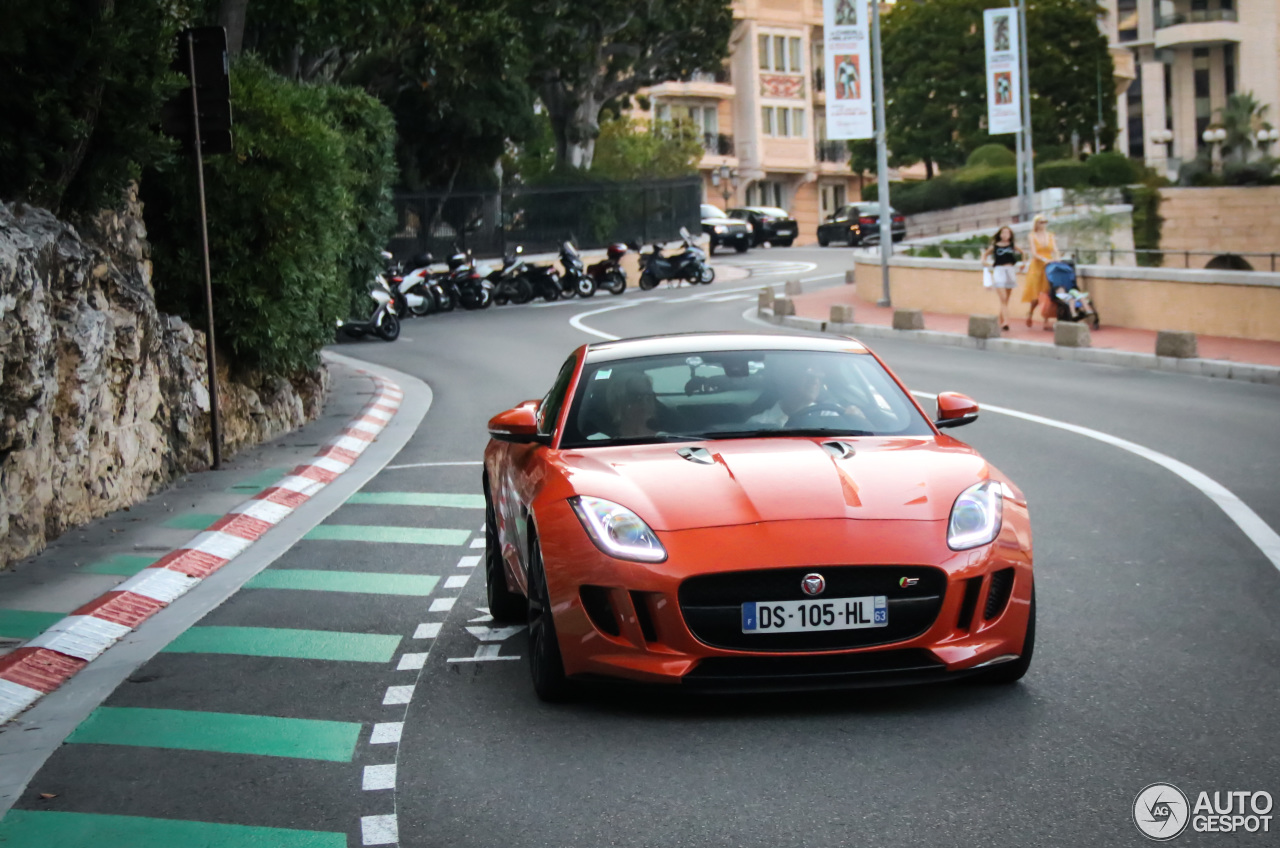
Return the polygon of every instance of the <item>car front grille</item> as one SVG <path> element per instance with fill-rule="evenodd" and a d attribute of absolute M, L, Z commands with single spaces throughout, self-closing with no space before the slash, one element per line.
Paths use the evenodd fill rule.
<path fill-rule="evenodd" d="M 943 570 L 926 566 L 822 566 L 744 571 L 701 576 L 688 579 L 679 588 L 680 609 L 687 626 L 696 638 L 709 646 L 728 649 L 773 652 L 838 650 L 899 642 L 916 637 L 931 627 L 941 608 L 948 580 Z M 885 595 L 888 607 L 888 626 L 847 630 L 789 633 L 742 633 L 742 603 L 802 600 L 812 601 Z M 816 571 L 826 579 L 826 590 L 817 598 L 806 597 L 801 588 L 802 577 Z"/>

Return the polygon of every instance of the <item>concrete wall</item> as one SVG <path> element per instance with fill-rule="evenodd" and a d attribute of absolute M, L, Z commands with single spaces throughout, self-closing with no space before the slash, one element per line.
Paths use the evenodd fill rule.
<path fill-rule="evenodd" d="M 1192 250 L 1220 253 L 1280 253 L 1280 186 L 1249 187 L 1162 188 L 1160 215 L 1164 218 L 1160 247 L 1167 251 Z M 1256 270 L 1271 270 L 1270 260 L 1266 257 L 1245 257 Z M 1190 256 L 1190 268 L 1203 268 L 1212 256 Z M 1165 257 L 1165 266 L 1184 267 L 1184 256 L 1170 255 Z M 1280 256 L 1275 270 L 1280 271 Z"/>
<path fill-rule="evenodd" d="M 1224 337 L 1280 341 L 1280 274 L 1152 268 L 1081 266 L 1081 277 L 1103 319 L 1103 325 L 1153 330 L 1177 330 Z M 995 314 L 997 307 L 996 295 L 982 287 L 981 268 L 976 261 L 896 257 L 889 272 L 894 306 L 951 314 Z M 855 259 L 857 296 L 872 303 L 879 299 L 881 282 L 877 258 L 857 255 Z M 1022 288 L 1015 289 L 1010 301 L 1017 313 Z"/>

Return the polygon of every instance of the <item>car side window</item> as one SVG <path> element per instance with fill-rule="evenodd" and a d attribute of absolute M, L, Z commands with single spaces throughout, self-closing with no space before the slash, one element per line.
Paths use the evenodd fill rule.
<path fill-rule="evenodd" d="M 560 370 L 551 388 L 540 405 L 538 415 L 538 432 L 542 435 L 551 435 L 555 427 L 577 364 L 577 358 L 575 354 L 569 357 Z"/>

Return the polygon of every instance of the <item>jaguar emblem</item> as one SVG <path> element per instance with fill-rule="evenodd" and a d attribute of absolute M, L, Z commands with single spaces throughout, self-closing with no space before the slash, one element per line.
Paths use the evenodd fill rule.
<path fill-rule="evenodd" d="M 803 592 L 809 596 L 816 596 L 820 595 L 825 591 L 826 585 L 825 579 L 821 574 L 815 573 L 810 573 L 803 576 L 801 587 Z"/>

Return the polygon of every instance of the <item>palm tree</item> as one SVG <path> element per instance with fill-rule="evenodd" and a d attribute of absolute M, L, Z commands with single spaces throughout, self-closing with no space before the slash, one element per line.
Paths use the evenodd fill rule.
<path fill-rule="evenodd" d="M 1268 106 L 1258 101 L 1251 92 L 1242 92 L 1230 95 L 1225 107 L 1218 109 L 1219 117 L 1218 125 L 1226 130 L 1227 136 L 1223 146 L 1223 154 L 1241 162 L 1248 161 L 1254 142 L 1254 137 L 1257 131 L 1270 126 L 1263 118 Z"/>

